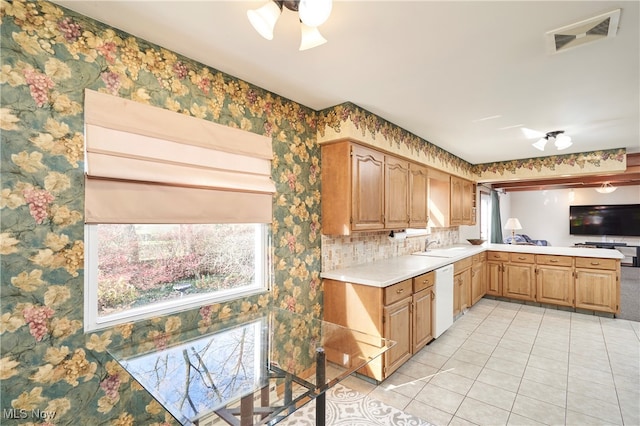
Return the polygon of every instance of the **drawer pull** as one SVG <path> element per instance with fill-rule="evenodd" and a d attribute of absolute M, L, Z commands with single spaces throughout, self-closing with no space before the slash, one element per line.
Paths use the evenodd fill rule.
<path fill-rule="evenodd" d="M 556 259 L 551 259 L 550 262 L 552 263 L 556 263 L 559 261 Z"/>
<path fill-rule="evenodd" d="M 425 280 L 424 279 L 423 284 L 428 284 L 429 282 L 429 280 Z"/>
<path fill-rule="evenodd" d="M 399 294 L 403 293 L 405 289 L 403 288 L 396 290 L 396 293 Z"/>
<path fill-rule="evenodd" d="M 600 263 L 596 261 L 592 261 L 591 264 L 592 265 L 599 265 Z"/>
<path fill-rule="evenodd" d="M 524 257 L 519 256 L 518 259 L 519 260 L 526 260 L 526 258 Z"/>

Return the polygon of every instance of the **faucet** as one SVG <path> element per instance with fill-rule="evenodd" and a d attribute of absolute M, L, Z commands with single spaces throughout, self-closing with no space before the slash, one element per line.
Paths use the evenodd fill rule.
<path fill-rule="evenodd" d="M 435 240 L 430 242 L 428 236 L 425 240 L 424 251 L 427 252 L 429 251 L 429 247 L 430 245 L 439 243 L 439 241 Z"/>

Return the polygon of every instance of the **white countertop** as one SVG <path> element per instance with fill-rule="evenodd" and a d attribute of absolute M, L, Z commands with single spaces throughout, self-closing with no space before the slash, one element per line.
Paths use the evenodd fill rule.
<path fill-rule="evenodd" d="M 419 255 L 406 255 L 335 270 L 322 272 L 320 277 L 341 281 L 378 287 L 386 287 L 393 284 L 436 269 L 481 252 L 486 251 L 498 251 L 540 254 L 623 259 L 625 255 L 614 249 L 604 249 L 577 247 L 566 247 L 496 244 L 485 244 L 477 246 L 464 244 L 434 249 L 430 252 Z"/>

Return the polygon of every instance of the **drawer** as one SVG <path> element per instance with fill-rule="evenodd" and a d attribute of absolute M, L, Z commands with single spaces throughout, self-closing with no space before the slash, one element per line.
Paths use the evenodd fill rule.
<path fill-rule="evenodd" d="M 410 297 L 412 293 L 412 278 L 407 280 L 403 281 L 385 288 L 384 291 L 384 304 L 388 305 L 407 297 Z"/>
<path fill-rule="evenodd" d="M 413 292 L 415 293 L 422 290 L 432 286 L 435 282 L 435 270 L 427 273 L 417 276 L 413 278 Z"/>
<path fill-rule="evenodd" d="M 509 253 L 505 252 L 501 252 L 491 251 L 487 253 L 487 260 L 490 261 L 508 261 L 509 257 Z"/>
<path fill-rule="evenodd" d="M 468 257 L 466 258 L 461 260 L 454 263 L 454 274 L 455 274 L 471 267 L 472 263 L 472 257 Z"/>
<path fill-rule="evenodd" d="M 486 252 L 481 252 L 483 253 L 480 253 L 473 255 L 472 260 L 473 258 L 473 263 L 478 263 L 486 260 L 487 256 Z"/>
<path fill-rule="evenodd" d="M 510 253 L 510 261 L 516 263 L 531 263 L 531 264 L 535 263 L 535 256 L 534 254 L 522 253 Z"/>
<path fill-rule="evenodd" d="M 546 255 L 536 255 L 536 263 L 539 265 L 549 265 L 556 266 L 571 267 L 573 264 L 573 257 L 568 256 Z"/>
<path fill-rule="evenodd" d="M 611 270 L 616 270 L 618 261 L 617 259 L 599 258 L 577 257 L 575 259 L 575 264 L 576 268 L 606 269 Z"/>

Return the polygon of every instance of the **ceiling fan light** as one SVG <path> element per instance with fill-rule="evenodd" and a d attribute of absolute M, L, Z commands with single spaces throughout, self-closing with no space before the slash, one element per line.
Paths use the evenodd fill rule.
<path fill-rule="evenodd" d="M 567 148 L 571 146 L 572 144 L 571 139 L 572 138 L 568 136 L 563 134 L 561 134 L 557 136 L 555 141 L 555 145 L 558 150 L 562 150 Z"/>
<path fill-rule="evenodd" d="M 281 7 L 276 2 L 269 0 L 268 3 L 257 9 L 247 11 L 247 16 L 251 24 L 258 33 L 267 40 L 273 40 L 273 31 L 276 23 L 281 13 Z"/>
<path fill-rule="evenodd" d="M 332 8 L 332 0 L 300 0 L 298 9 L 300 20 L 305 24 L 311 27 L 317 27 L 323 24 L 329 18 Z"/>
<path fill-rule="evenodd" d="M 532 144 L 532 146 L 541 151 L 544 151 L 545 146 L 548 141 L 546 137 L 543 137 L 536 142 Z"/>
<path fill-rule="evenodd" d="M 299 49 L 301 51 L 310 49 L 321 45 L 327 42 L 327 41 L 320 33 L 317 27 L 311 27 L 302 22 L 301 23 L 301 41 Z"/>
<path fill-rule="evenodd" d="M 603 194 L 608 194 L 614 192 L 617 188 L 613 186 L 608 182 L 604 182 L 600 187 L 595 188 L 596 191 Z"/>

